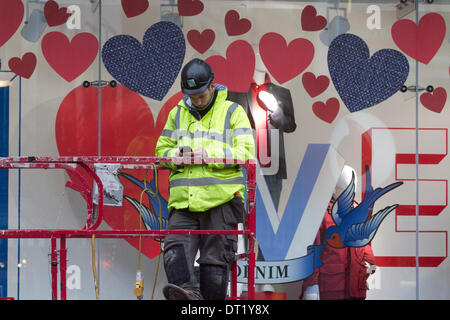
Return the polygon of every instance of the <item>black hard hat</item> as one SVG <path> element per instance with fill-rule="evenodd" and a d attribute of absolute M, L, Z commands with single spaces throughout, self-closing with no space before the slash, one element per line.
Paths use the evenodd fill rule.
<path fill-rule="evenodd" d="M 186 64 L 183 68 L 181 72 L 181 89 L 183 93 L 188 94 L 197 94 L 202 92 L 210 85 L 214 78 L 214 74 L 211 66 L 204 61 L 198 58 L 194 58 Z"/>

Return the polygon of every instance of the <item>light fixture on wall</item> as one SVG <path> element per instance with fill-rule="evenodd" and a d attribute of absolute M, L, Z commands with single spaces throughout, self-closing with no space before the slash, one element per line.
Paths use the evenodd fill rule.
<path fill-rule="evenodd" d="M 44 13 L 43 9 L 34 9 L 29 16 L 29 3 L 45 4 L 47 1 L 27 0 L 26 3 L 26 18 L 25 25 L 22 29 L 21 32 L 22 37 L 28 41 L 33 42 L 37 42 L 42 35 L 47 25 L 47 22 Z"/>
<path fill-rule="evenodd" d="M 177 25 L 181 28 L 183 27 L 183 21 L 182 17 L 178 14 L 178 6 L 175 0 L 168 0 L 168 3 L 164 3 L 160 5 L 160 20 L 163 21 L 167 21 L 172 22 Z"/>
<path fill-rule="evenodd" d="M 339 8 L 340 0 L 333 0 L 335 6 L 331 7 L 327 7 L 326 18 L 328 23 L 324 30 L 321 31 L 319 35 L 320 41 L 328 47 L 334 39 L 338 36 L 347 32 L 350 28 L 350 24 L 347 18 L 347 8 Z M 330 22 L 329 13 L 331 11 L 335 11 L 337 14 Z M 339 15 L 340 10 L 344 15 Z"/>

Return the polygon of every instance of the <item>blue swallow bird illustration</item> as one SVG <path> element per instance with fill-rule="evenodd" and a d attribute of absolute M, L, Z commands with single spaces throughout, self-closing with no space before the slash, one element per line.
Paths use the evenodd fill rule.
<path fill-rule="evenodd" d="M 167 202 L 157 193 L 157 198 L 147 190 L 145 192 L 152 206 L 157 211 L 159 207 L 158 198 L 160 199 L 161 205 L 161 227 L 160 224 L 159 214 L 155 214 L 148 208 L 143 203 L 140 210 L 140 201 L 125 195 L 124 197 L 137 211 L 141 213 L 141 216 L 147 230 L 163 230 L 167 229 L 169 212 L 168 211 Z M 128 174 L 122 172 L 120 175 L 132 182 L 143 190 L 145 189 L 144 182 Z M 152 179 L 147 185 L 147 189 L 150 189 L 154 194 L 156 190 L 155 179 Z"/>
<path fill-rule="evenodd" d="M 372 215 L 371 214 L 375 201 L 388 192 L 400 186 L 404 182 L 397 182 L 382 188 L 373 189 L 371 182 L 370 171 L 366 167 L 366 184 L 365 197 L 358 206 L 353 207 L 355 193 L 354 172 L 352 175 L 352 179 L 350 183 L 332 206 L 331 213 L 335 225 L 328 228 L 325 235 L 326 243 L 332 247 L 336 248 L 351 247 L 361 247 L 366 245 L 371 242 L 384 218 L 399 205 L 395 204 L 385 208 Z"/>

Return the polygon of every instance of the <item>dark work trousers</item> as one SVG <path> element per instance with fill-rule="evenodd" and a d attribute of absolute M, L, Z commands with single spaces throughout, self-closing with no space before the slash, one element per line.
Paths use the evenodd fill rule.
<path fill-rule="evenodd" d="M 165 239 L 164 244 L 164 264 L 168 282 L 190 290 L 198 290 L 199 285 L 194 274 L 194 261 L 197 251 L 200 250 L 200 267 L 205 266 L 211 266 L 228 271 L 234 259 L 237 247 L 237 235 L 209 234 L 168 234 Z M 237 224 L 243 222 L 244 212 L 244 207 L 241 196 L 235 195 L 233 199 L 226 203 L 205 212 L 191 212 L 187 209 L 173 209 L 169 215 L 168 230 L 236 230 Z"/>

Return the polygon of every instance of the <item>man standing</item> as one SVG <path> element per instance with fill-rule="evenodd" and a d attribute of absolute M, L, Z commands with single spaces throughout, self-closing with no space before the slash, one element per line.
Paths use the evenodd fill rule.
<path fill-rule="evenodd" d="M 213 83 L 214 75 L 212 68 L 203 60 L 193 59 L 185 65 L 181 73 L 181 88 L 185 96 L 169 114 L 167 122 L 158 140 L 155 153 L 156 157 L 177 157 L 176 162 L 165 163 L 171 170 L 169 181 L 170 194 L 168 204 L 170 212 L 168 230 L 188 229 L 235 230 L 237 223 L 243 222 L 244 214 L 244 177 L 237 164 L 226 163 L 190 164 L 183 164 L 182 158 L 218 158 L 237 159 L 245 161 L 255 158 L 253 133 L 247 115 L 241 106 L 226 99 L 227 91 L 225 86 Z M 162 290 L 168 300 L 182 299 L 209 299 L 220 300 L 225 299 L 230 266 L 233 261 L 236 250 L 236 235 L 198 235 L 175 234 L 166 236 L 164 246 L 164 265 L 169 284 Z M 194 275 L 194 258 L 200 248 L 200 286 Z"/>

